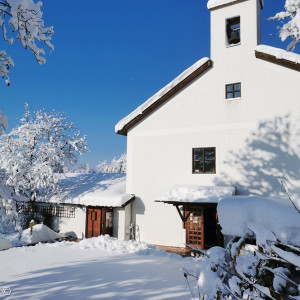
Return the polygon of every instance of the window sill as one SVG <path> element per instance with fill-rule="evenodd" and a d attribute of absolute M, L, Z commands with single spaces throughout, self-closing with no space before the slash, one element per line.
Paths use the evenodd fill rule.
<path fill-rule="evenodd" d="M 240 97 L 236 98 L 224 99 L 227 101 L 235 101 L 238 100 L 236 101 L 241 100 L 243 99 Z"/>
<path fill-rule="evenodd" d="M 230 44 L 226 45 L 226 48 L 229 48 L 241 45 L 241 41 L 240 43 L 234 44 Z"/>

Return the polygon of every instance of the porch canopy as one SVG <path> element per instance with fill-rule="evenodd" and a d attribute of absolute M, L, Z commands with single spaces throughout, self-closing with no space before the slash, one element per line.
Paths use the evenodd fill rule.
<path fill-rule="evenodd" d="M 160 202 L 168 204 L 175 206 L 185 226 L 186 221 L 190 215 L 186 214 L 186 213 L 191 205 L 217 205 L 221 199 L 228 197 L 234 196 L 236 192 L 236 188 L 229 186 L 209 186 L 187 185 L 175 185 L 161 197 L 154 202 Z M 182 209 L 178 208 L 182 205 Z"/>
<path fill-rule="evenodd" d="M 126 193 L 126 174 L 122 173 L 118 174 L 98 173 L 81 174 L 71 173 L 62 176 L 59 182 L 60 190 L 56 193 L 51 193 L 47 195 L 39 195 L 36 200 L 38 202 L 65 204 L 70 204 L 86 206 L 113 207 L 123 207 L 134 200 L 134 195 Z"/>

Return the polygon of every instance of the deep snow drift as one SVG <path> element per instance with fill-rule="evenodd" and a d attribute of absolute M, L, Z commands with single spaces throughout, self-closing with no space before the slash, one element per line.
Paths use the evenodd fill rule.
<path fill-rule="evenodd" d="M 14 248 L 0 252 L 1 269 L 6 272 L 0 272 L 0 288 L 9 287 L 12 293 L 9 299 L 133 299 L 170 299 L 175 300 L 192 298 L 185 283 L 185 279 L 180 271 L 181 266 L 193 269 L 195 267 L 193 259 L 189 258 L 184 259 L 177 255 L 163 252 L 143 243 L 119 241 L 107 236 L 101 236 L 97 238 L 86 239 L 78 243 L 72 242 L 58 242 L 51 244 L 40 244 L 30 247 Z"/>

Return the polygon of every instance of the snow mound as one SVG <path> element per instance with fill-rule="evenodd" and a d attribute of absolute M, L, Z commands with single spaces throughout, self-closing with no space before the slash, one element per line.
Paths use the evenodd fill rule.
<path fill-rule="evenodd" d="M 282 49 L 269 46 L 265 45 L 258 45 L 255 50 L 258 52 L 259 52 L 267 54 L 274 56 L 278 59 L 282 59 L 287 60 L 293 62 L 297 64 L 300 64 L 300 55 L 292 52 L 286 51 Z"/>
<path fill-rule="evenodd" d="M 38 224 L 33 226 L 32 236 L 30 230 L 31 229 L 28 229 L 24 230 L 20 239 L 20 245 L 24 245 L 35 244 L 41 242 L 53 242 L 53 241 L 62 237 L 62 235 L 55 232 L 43 224 Z"/>
<path fill-rule="evenodd" d="M 93 238 L 85 239 L 79 242 L 79 246 L 81 249 L 94 250 L 102 249 L 108 252 L 125 253 L 133 253 L 143 251 L 155 250 L 156 249 L 152 246 L 145 243 L 141 243 L 136 241 L 121 241 L 107 235 L 101 235 L 101 236 Z"/>
<path fill-rule="evenodd" d="M 141 114 L 149 107 L 157 101 L 181 82 L 189 76 L 199 68 L 207 62 L 210 60 L 206 57 L 201 59 L 194 64 L 183 72 L 177 77 L 167 85 L 150 98 L 131 113 L 127 116 L 118 122 L 115 127 L 115 131 L 116 133 L 121 130 L 131 121 Z"/>
<path fill-rule="evenodd" d="M 186 185 L 176 185 L 170 189 L 167 193 L 162 196 L 160 200 L 163 201 L 187 202 L 200 203 L 205 202 L 214 203 L 218 203 L 223 197 L 227 197 L 235 195 L 235 187 L 217 186 L 208 186 Z"/>
<path fill-rule="evenodd" d="M 0 237 L 0 250 L 4 250 L 8 249 L 12 247 L 10 240 L 6 238 L 2 237 Z"/>
<path fill-rule="evenodd" d="M 254 230 L 258 227 L 263 227 L 272 232 L 281 242 L 296 246 L 300 246 L 300 219 L 299 214 L 288 198 L 267 198 L 255 196 L 245 197 L 247 196 L 233 196 L 235 197 L 226 198 L 221 201 L 220 202 L 217 209 L 220 224 L 224 235 L 239 236 L 243 236 L 248 231 L 249 225 Z M 262 232 L 259 239 L 263 240 L 266 234 Z M 255 229 L 253 224 L 256 224 Z"/>

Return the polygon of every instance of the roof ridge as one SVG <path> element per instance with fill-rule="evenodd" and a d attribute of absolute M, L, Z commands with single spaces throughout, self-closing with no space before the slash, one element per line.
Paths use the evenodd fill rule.
<path fill-rule="evenodd" d="M 208 57 L 204 57 L 185 70 L 179 75 L 147 100 L 128 115 L 117 123 L 115 127 L 115 132 L 120 134 L 127 135 L 127 130 L 148 114 L 154 110 L 158 106 L 164 102 L 170 97 L 195 78 L 211 66 L 212 62 Z"/>

